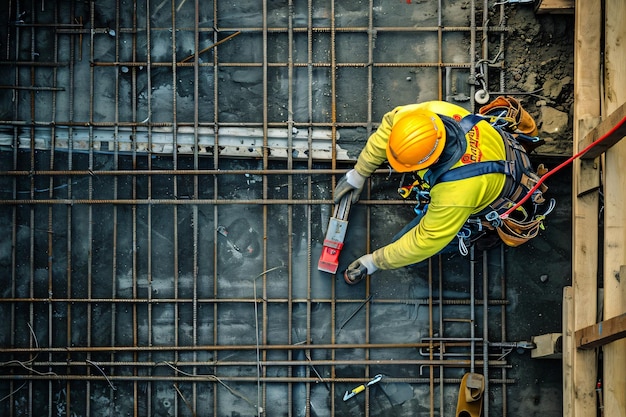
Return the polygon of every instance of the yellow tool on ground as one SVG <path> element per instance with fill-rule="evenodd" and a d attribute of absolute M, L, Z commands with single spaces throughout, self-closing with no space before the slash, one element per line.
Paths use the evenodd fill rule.
<path fill-rule="evenodd" d="M 462 378 L 458 398 L 456 413 L 456 417 L 478 417 L 481 415 L 483 403 L 483 394 L 485 386 L 484 377 L 483 375 L 475 373 L 466 373 Z"/>
<path fill-rule="evenodd" d="M 378 374 L 371 380 L 365 384 L 360 385 L 350 391 L 346 391 L 343 398 L 343 401 L 346 401 L 361 392 L 365 390 L 366 388 L 367 387 L 377 383 L 381 380 L 382 380 L 383 376 L 382 374 Z"/>

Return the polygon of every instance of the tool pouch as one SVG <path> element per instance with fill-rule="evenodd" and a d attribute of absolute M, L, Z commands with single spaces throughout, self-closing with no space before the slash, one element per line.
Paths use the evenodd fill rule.
<path fill-rule="evenodd" d="M 536 212 L 530 217 L 525 210 L 521 208 L 513 212 L 510 216 L 503 219 L 500 218 L 498 224 L 491 224 L 496 230 L 502 241 L 508 246 L 515 247 L 520 245 L 537 236 L 540 229 L 543 229 L 543 221 L 548 214 L 553 211 L 556 204 L 555 199 L 550 199 L 546 204 L 545 209 L 541 212 Z M 537 209 L 538 205 L 533 203 L 534 208 Z"/>
<path fill-rule="evenodd" d="M 512 247 L 516 247 L 537 236 L 539 230 L 542 225 L 543 218 L 525 222 L 520 222 L 510 218 L 502 220 L 501 226 L 496 228 L 498 234 L 503 242 L 507 245 Z"/>
<path fill-rule="evenodd" d="M 538 132 L 535 121 L 529 113 L 524 109 L 519 101 L 510 96 L 498 96 L 495 100 L 479 109 L 479 113 L 483 115 L 500 117 L 509 122 L 504 128 L 512 133 L 521 133 L 530 136 L 536 136 Z"/>

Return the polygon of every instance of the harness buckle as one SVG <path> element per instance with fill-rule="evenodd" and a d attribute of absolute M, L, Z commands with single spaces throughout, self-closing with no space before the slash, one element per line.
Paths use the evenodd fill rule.
<path fill-rule="evenodd" d="M 491 211 L 485 215 L 485 219 L 494 227 L 496 228 L 501 226 L 502 222 L 502 221 L 498 213 L 494 210 Z"/>
<path fill-rule="evenodd" d="M 467 224 L 476 226 L 478 232 L 482 232 L 483 228 L 483 224 L 480 218 L 469 218 L 466 222 Z"/>
<path fill-rule="evenodd" d="M 515 162 L 516 161 L 511 160 L 507 160 L 505 164 L 505 174 L 508 175 L 515 177 L 515 172 L 516 174 L 515 167 L 516 169 Z"/>

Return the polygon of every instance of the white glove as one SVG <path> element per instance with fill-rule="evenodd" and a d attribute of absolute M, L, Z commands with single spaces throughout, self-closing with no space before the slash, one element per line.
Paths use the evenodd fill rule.
<path fill-rule="evenodd" d="M 360 264 L 366 267 L 368 275 L 375 273 L 378 269 L 375 265 L 372 254 L 367 254 L 362 256 L 355 262 L 360 262 Z"/>
<path fill-rule="evenodd" d="M 361 257 L 350 264 L 344 273 L 344 279 L 349 285 L 353 285 L 358 283 L 364 279 L 367 275 L 371 275 L 378 270 L 374 263 L 372 254 L 366 254 Z"/>
<path fill-rule="evenodd" d="M 356 203 L 358 201 L 366 180 L 367 178 L 358 173 L 355 169 L 349 171 L 339 180 L 335 189 L 333 198 L 335 203 L 339 203 L 343 196 L 348 193 L 354 190 L 355 191 L 352 195 L 352 203 Z"/>

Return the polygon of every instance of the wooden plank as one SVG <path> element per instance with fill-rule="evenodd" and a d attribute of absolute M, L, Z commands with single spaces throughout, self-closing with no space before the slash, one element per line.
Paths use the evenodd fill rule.
<path fill-rule="evenodd" d="M 599 198 L 598 193 L 590 193 L 573 200 L 574 230 L 573 243 L 574 247 L 573 262 L 574 313 L 573 328 L 576 329 L 585 327 L 597 322 L 596 316 L 597 302 L 597 280 L 598 210 Z M 596 407 L 595 390 L 595 377 L 598 373 L 595 350 L 576 350 L 574 342 L 570 347 L 573 351 L 573 365 L 571 385 L 574 391 L 574 397 L 571 417 L 582 417 L 595 416 Z"/>
<path fill-rule="evenodd" d="M 563 292 L 562 315 L 562 333 L 563 337 L 562 342 L 563 351 L 562 358 L 563 380 L 562 382 L 563 386 L 563 416 L 570 416 L 574 415 L 574 401 L 575 395 L 573 381 L 573 370 L 574 354 L 576 350 L 574 347 L 574 307 L 573 296 L 574 292 L 572 286 L 565 286 Z"/>
<path fill-rule="evenodd" d="M 574 179 L 577 183 L 577 196 L 582 196 L 590 192 L 598 191 L 600 187 L 600 178 L 599 161 L 596 159 L 580 161 L 579 166 L 580 170 L 578 174 Z M 600 118 L 588 116 L 578 121 L 578 131 L 579 135 L 585 136 L 600 123 Z M 578 149 L 582 149 L 586 146 L 583 146 L 580 143 Z"/>
<path fill-rule="evenodd" d="M 575 179 L 578 183 L 577 192 L 577 197 L 580 197 L 586 194 L 599 191 L 600 187 L 600 178 L 599 161 L 597 160 L 585 161 L 580 161 L 579 165 L 580 169 L 579 176 Z"/>
<path fill-rule="evenodd" d="M 599 197 L 598 192 L 579 193 L 579 181 L 573 180 L 573 196 L 583 195 L 572 200 L 573 229 L 572 254 L 572 283 L 573 317 L 569 326 L 573 329 L 583 328 L 596 323 L 598 254 L 598 215 Z M 575 90 L 574 113 L 574 121 L 601 117 L 601 66 L 602 0 L 579 0 L 576 4 L 575 13 L 574 86 Z M 574 344 L 570 342 L 568 354 L 564 351 L 563 357 L 571 357 L 571 372 L 567 373 L 564 367 L 564 417 L 584 417 L 595 416 L 597 411 L 595 393 L 595 386 L 597 371 L 595 350 L 576 350 Z M 574 126 L 574 154 L 579 151 L 578 147 L 580 140 L 586 132 L 581 132 L 578 121 Z M 586 162 L 576 160 L 573 165 L 574 179 L 581 176 L 582 167 Z"/>
<path fill-rule="evenodd" d="M 582 349 L 592 349 L 626 337 L 626 313 L 601 322 L 576 331 L 575 333 L 576 347 Z"/>
<path fill-rule="evenodd" d="M 535 13 L 540 14 L 573 14 L 575 10 L 575 0 L 537 0 L 535 3 Z"/>
<path fill-rule="evenodd" d="M 531 358 L 536 359 L 558 359 L 562 358 L 562 333 L 549 333 L 532 337 L 532 341 L 536 347 L 531 350 Z"/>
<path fill-rule="evenodd" d="M 606 134 L 619 124 L 620 125 L 611 135 L 582 155 L 580 159 L 587 160 L 594 159 L 621 140 L 626 134 L 626 123 L 623 123 L 626 116 L 626 102 L 625 102 L 600 123 L 598 126 L 586 134 L 582 142 L 579 146 L 579 150 L 584 148 Z"/>
<path fill-rule="evenodd" d="M 626 339 L 622 338 L 602 347 L 603 355 L 603 367 L 604 379 L 603 383 L 604 389 L 605 415 L 609 416 L 622 417 L 626 416 L 626 379 Z M 613 281 L 610 286 L 606 289 L 606 299 L 604 312 L 605 316 L 612 317 L 612 314 L 619 309 L 626 311 L 624 306 L 626 298 L 626 285 L 623 284 L 626 277 L 626 266 L 622 266 L 618 275 L 611 277 Z M 607 294 L 614 291 L 618 294 Z"/>
<path fill-rule="evenodd" d="M 604 213 L 605 240 L 604 245 L 604 320 L 620 315 L 626 311 L 626 270 L 623 266 L 626 262 L 626 177 L 626 141 L 621 141 L 605 152 L 605 170 L 604 194 L 605 198 Z M 626 26 L 623 21 L 626 17 L 626 3 L 622 0 L 605 0 L 605 65 L 604 78 L 606 114 L 614 113 L 626 100 L 626 75 L 623 70 L 626 66 L 626 53 L 623 42 L 626 37 Z M 626 339 L 621 339 L 603 347 L 604 415 L 614 417 L 626 417 Z"/>

